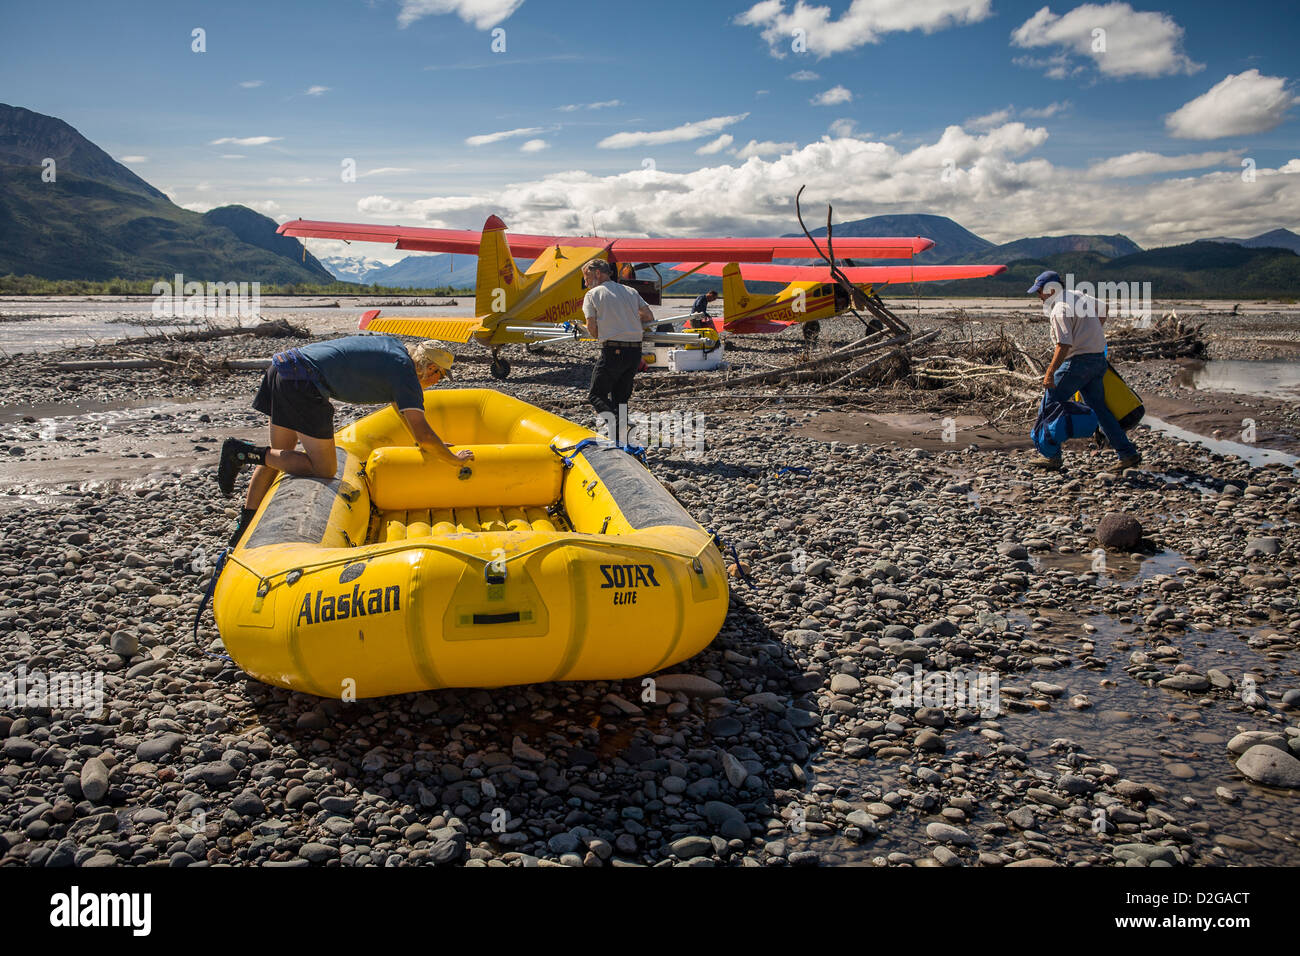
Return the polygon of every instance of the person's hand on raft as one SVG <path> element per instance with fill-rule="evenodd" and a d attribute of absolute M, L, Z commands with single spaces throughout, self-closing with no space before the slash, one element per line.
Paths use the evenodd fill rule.
<path fill-rule="evenodd" d="M 465 450 L 455 453 L 456 459 L 463 462 L 474 460 L 474 453 L 470 450 Z"/>

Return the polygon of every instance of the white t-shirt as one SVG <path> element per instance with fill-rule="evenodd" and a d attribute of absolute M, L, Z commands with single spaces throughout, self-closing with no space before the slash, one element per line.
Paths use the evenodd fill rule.
<path fill-rule="evenodd" d="M 589 320 L 594 318 L 597 322 L 597 333 L 600 341 L 640 342 L 643 337 L 643 327 L 638 310 L 646 304 L 638 292 L 611 279 L 587 291 L 582 306 L 584 316 Z"/>
<path fill-rule="evenodd" d="M 1067 356 L 1104 353 L 1106 349 L 1106 341 L 1101 319 L 1108 316 L 1106 304 L 1102 301 L 1073 290 L 1065 290 L 1044 302 L 1044 309 L 1049 319 L 1051 344 L 1066 346 L 1068 350 Z"/>

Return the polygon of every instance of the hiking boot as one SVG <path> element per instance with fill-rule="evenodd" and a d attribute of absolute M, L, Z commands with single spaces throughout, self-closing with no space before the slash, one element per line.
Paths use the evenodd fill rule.
<path fill-rule="evenodd" d="M 1139 451 L 1133 454 L 1119 459 L 1119 467 L 1121 471 L 1125 469 L 1138 467 L 1142 461 L 1142 457 Z"/>
<path fill-rule="evenodd" d="M 231 536 L 228 542 L 228 548 L 232 550 L 236 547 L 246 531 L 248 526 L 256 512 L 256 509 L 243 508 L 237 520 Z"/>
<path fill-rule="evenodd" d="M 1045 458 L 1039 457 L 1030 461 L 1030 466 L 1038 469 L 1050 471 L 1059 471 L 1062 467 L 1062 457 L 1050 458 Z"/>
<path fill-rule="evenodd" d="M 236 475 L 245 464 L 252 463 L 259 464 L 263 462 L 266 450 L 241 440 L 230 438 L 223 443 L 217 474 L 217 479 L 221 492 L 227 497 L 232 496 Z"/>

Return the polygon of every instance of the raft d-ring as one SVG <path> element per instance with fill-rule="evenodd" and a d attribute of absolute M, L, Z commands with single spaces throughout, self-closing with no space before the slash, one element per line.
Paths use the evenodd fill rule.
<path fill-rule="evenodd" d="M 263 598 L 269 593 L 270 585 L 269 581 L 265 578 L 261 578 L 255 596 Z"/>
<path fill-rule="evenodd" d="M 588 495 L 594 499 L 595 495 L 595 489 L 598 484 L 598 480 L 593 479 L 583 485 L 584 489 Z"/>
<path fill-rule="evenodd" d="M 301 578 L 303 573 L 301 569 L 291 569 L 286 575 L 286 583 L 290 585 L 296 584 Z"/>
<path fill-rule="evenodd" d="M 487 563 L 484 568 L 485 583 L 492 585 L 499 585 L 506 583 L 507 573 L 506 563 L 504 559 L 499 558 Z"/>
<path fill-rule="evenodd" d="M 693 571 L 702 576 L 704 575 L 704 569 L 702 563 L 698 557 L 692 559 L 691 567 Z"/>

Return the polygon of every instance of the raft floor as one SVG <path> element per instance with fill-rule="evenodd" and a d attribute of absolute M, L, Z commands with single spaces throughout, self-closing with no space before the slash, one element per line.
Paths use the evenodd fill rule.
<path fill-rule="evenodd" d="M 569 530 L 561 517 L 550 517 L 544 509 L 539 507 L 489 508 L 470 508 L 398 511 L 383 512 L 379 521 L 376 543 L 468 533 L 518 531 L 556 532 Z"/>

